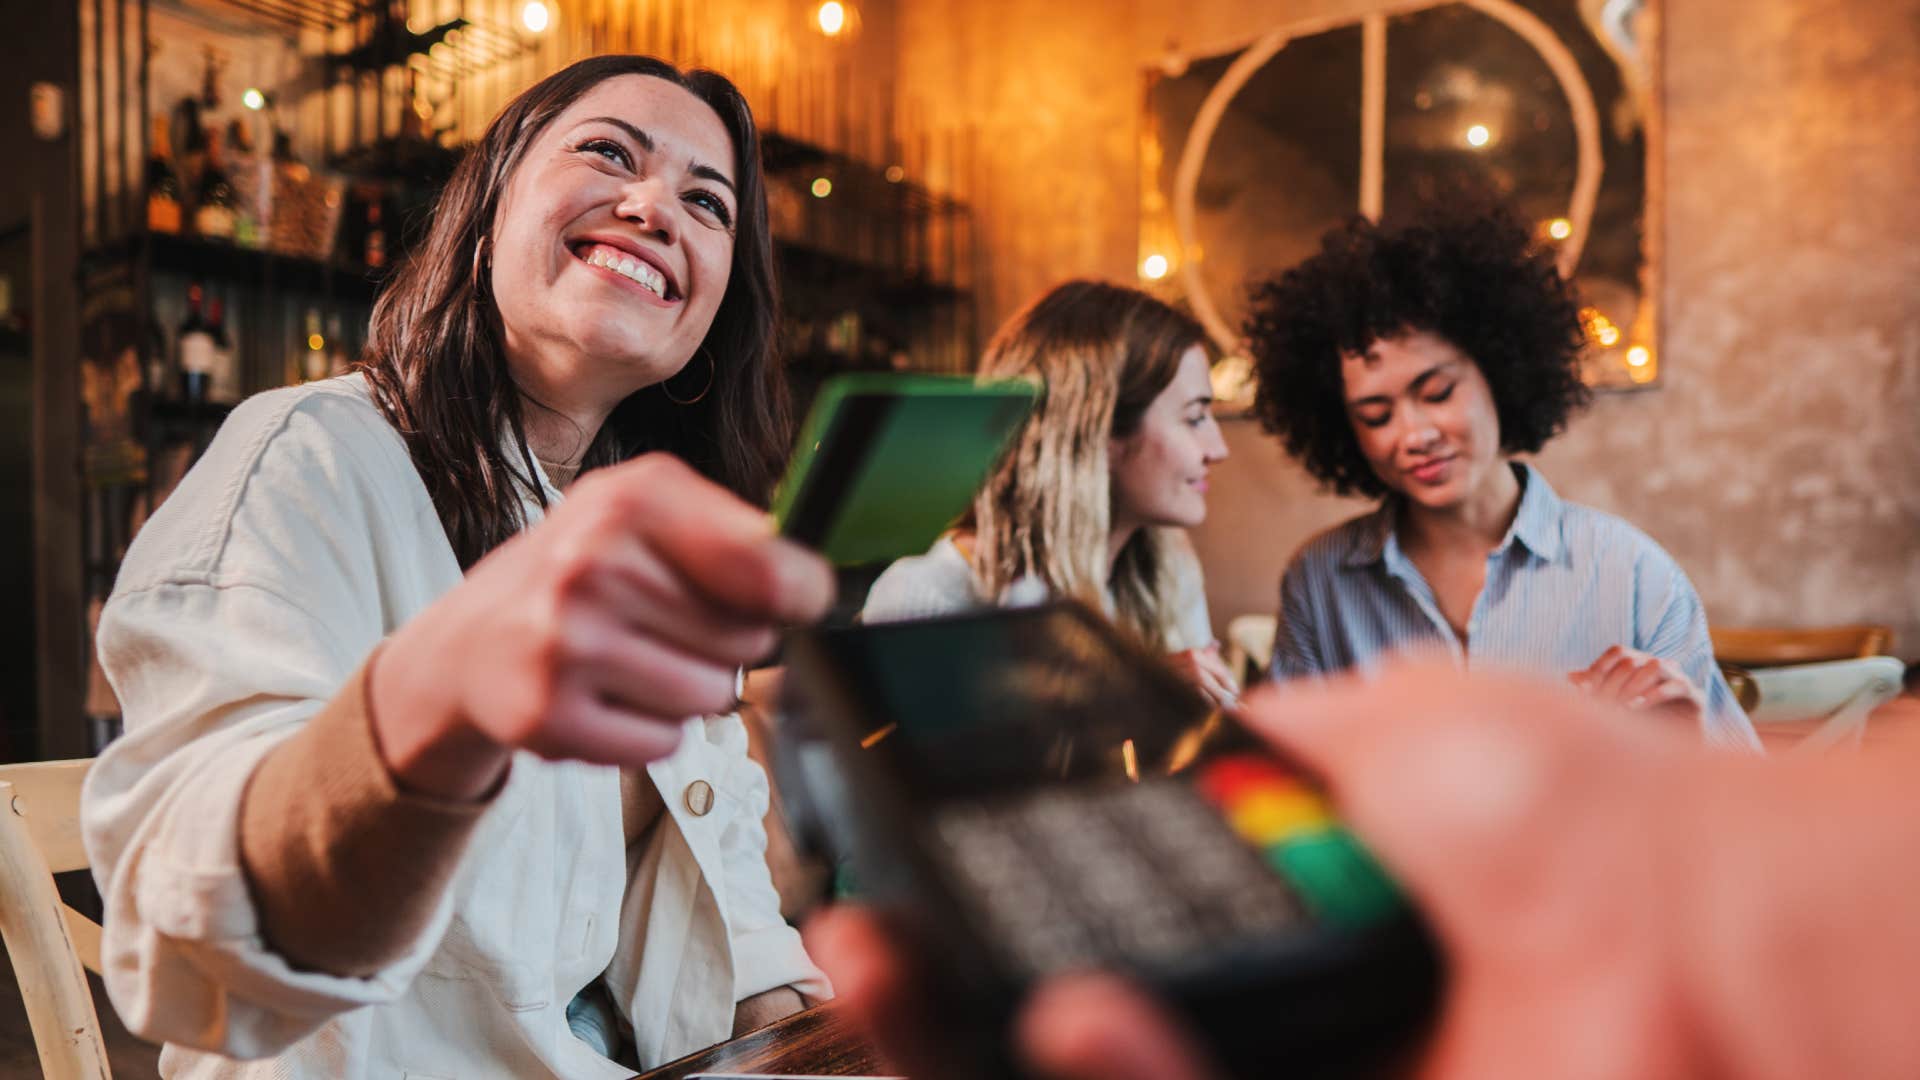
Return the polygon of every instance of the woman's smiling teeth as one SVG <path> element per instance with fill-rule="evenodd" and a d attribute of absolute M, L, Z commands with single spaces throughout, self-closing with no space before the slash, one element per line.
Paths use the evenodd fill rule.
<path fill-rule="evenodd" d="M 579 257 L 590 265 L 605 268 L 631 280 L 663 299 L 668 299 L 668 287 L 665 277 L 651 265 L 615 248 L 609 246 L 594 244 L 579 252 Z"/>

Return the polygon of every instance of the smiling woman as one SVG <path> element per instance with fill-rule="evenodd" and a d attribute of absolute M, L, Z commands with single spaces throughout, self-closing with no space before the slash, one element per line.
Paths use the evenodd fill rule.
<path fill-rule="evenodd" d="M 1072 596 L 1105 610 L 1124 629 L 1171 656 L 1174 664 L 1203 692 L 1223 705 L 1233 702 L 1238 688 L 1213 642 L 1198 563 L 1181 530 L 1204 522 L 1208 473 L 1228 452 L 1214 415 L 1203 331 L 1191 318 L 1140 290 L 1094 281 L 1067 281 L 1012 317 L 989 344 L 978 373 L 985 378 L 1037 378 L 1045 391 L 1013 447 L 987 480 L 957 531 L 939 539 L 929 553 L 896 561 L 872 586 L 862 616 L 870 622 L 930 616 L 986 603 L 1030 602 L 1034 594 Z"/>
<path fill-rule="evenodd" d="M 768 787 L 734 709 L 737 669 L 772 648 L 776 626 L 815 619 L 828 604 L 832 575 L 819 559 L 770 535 L 762 505 L 788 437 L 784 385 L 772 359 L 774 293 L 757 138 L 749 108 L 724 78 L 642 57 L 602 56 L 577 64 L 530 88 L 502 112 L 444 190 L 425 239 L 380 300 L 360 373 L 257 396 L 239 407 L 131 548 L 99 626 L 101 664 L 120 691 L 128 728 L 91 770 L 82 816 L 107 911 L 102 949 L 115 1006 L 135 1033 L 167 1043 L 162 1072 L 209 1077 L 619 1077 L 680 1056 L 797 1009 L 826 988 L 779 909 L 764 857 Z"/>
<path fill-rule="evenodd" d="M 1283 679 L 1376 665 L 1409 648 L 1444 648 L 1462 665 L 1494 662 L 1566 677 L 1604 698 L 1690 723 L 1715 743 L 1757 748 L 1757 738 L 1713 660 L 1703 609 L 1686 575 L 1653 540 L 1616 517 L 1560 500 L 1538 470 L 1513 458 L 1538 451 L 1588 398 L 1578 367 L 1583 340 L 1577 299 L 1552 260 L 1510 210 L 1466 204 L 1393 227 L 1358 219 L 1325 235 L 1320 253 L 1256 288 L 1246 328 L 1259 379 L 1256 410 L 1310 474 L 1336 492 L 1381 497 L 1380 508 L 1311 539 L 1284 572 L 1273 671 Z"/>
<path fill-rule="evenodd" d="M 531 88 L 504 109 L 446 187 L 419 256 L 399 273 L 375 310 L 365 367 L 377 404 L 405 436 L 463 566 L 518 531 L 521 496 L 541 500 L 528 453 L 565 476 L 651 450 L 669 450 L 742 498 L 764 502 L 791 435 L 783 375 L 772 359 L 777 304 L 757 135 L 748 106 L 722 75 L 684 72 L 649 57 L 605 56 L 582 61 Z"/>

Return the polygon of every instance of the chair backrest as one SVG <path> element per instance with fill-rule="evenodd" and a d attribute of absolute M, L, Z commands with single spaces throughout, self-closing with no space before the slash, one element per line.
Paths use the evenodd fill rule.
<path fill-rule="evenodd" d="M 1813 751 L 1860 738 L 1872 711 L 1902 692 L 1905 665 L 1894 657 L 1877 656 L 1865 658 L 1767 668 L 1749 671 L 1756 699 L 1749 715 L 1760 732 L 1786 725 L 1797 725 L 1809 731 L 1798 747 Z"/>
<path fill-rule="evenodd" d="M 1274 615 L 1244 614 L 1230 619 L 1227 625 L 1227 653 L 1225 660 L 1243 687 L 1250 685 L 1265 674 L 1270 663 L 1277 631 L 1277 619 Z"/>
<path fill-rule="evenodd" d="M 1893 634 L 1889 626 L 1874 624 L 1854 624 L 1825 627 L 1795 629 L 1773 628 L 1712 628 L 1710 632 L 1715 657 L 1719 662 L 1749 669 L 1785 665 L 1860 658 L 1884 654 L 1892 646 Z"/>
<path fill-rule="evenodd" d="M 0 928 L 23 998 L 44 1076 L 52 1080 L 100 1080 L 111 1075 L 101 1029 L 83 968 L 99 972 L 100 927 L 61 902 L 52 874 L 87 867 L 79 821 L 80 788 L 91 759 L 0 766 Z"/>

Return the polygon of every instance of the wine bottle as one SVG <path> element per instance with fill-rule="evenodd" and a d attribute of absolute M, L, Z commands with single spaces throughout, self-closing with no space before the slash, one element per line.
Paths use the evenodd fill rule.
<path fill-rule="evenodd" d="M 152 126 L 152 144 L 146 168 L 147 226 L 150 232 L 173 234 L 181 232 L 183 211 L 180 179 L 173 166 L 168 118 L 162 114 L 154 116 Z"/>
<path fill-rule="evenodd" d="M 187 313 L 177 332 L 176 346 L 182 382 L 182 397 L 191 403 L 206 401 L 210 376 L 215 364 L 215 344 L 209 323 L 202 314 L 203 288 L 197 283 L 189 286 Z"/>
<path fill-rule="evenodd" d="M 240 395 L 240 382 L 237 360 L 227 331 L 222 298 L 214 297 L 208 304 L 208 331 L 213 341 L 212 364 L 209 370 L 208 398 L 213 401 L 227 403 L 238 402 Z"/>
<path fill-rule="evenodd" d="M 206 162 L 196 193 L 195 228 L 200 235 L 212 238 L 230 239 L 234 237 L 238 210 L 236 195 L 223 167 L 217 131 L 210 130 L 205 133 L 207 147 Z"/>

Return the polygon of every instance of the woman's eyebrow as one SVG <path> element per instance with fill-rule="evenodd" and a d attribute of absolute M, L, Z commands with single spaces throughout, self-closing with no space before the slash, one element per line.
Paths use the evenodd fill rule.
<path fill-rule="evenodd" d="M 620 118 L 608 116 L 591 117 L 582 123 L 604 123 L 615 127 L 626 133 L 643 151 L 652 153 L 657 145 L 651 135 L 644 130 Z M 737 190 L 734 183 L 725 173 L 714 167 L 695 160 L 689 165 L 689 172 L 693 175 L 722 184 L 737 197 Z"/>
<path fill-rule="evenodd" d="M 599 116 L 590 118 L 582 123 L 602 123 L 621 129 L 644 151 L 651 152 L 655 149 L 655 141 L 646 131 L 624 120 L 609 116 Z"/>

